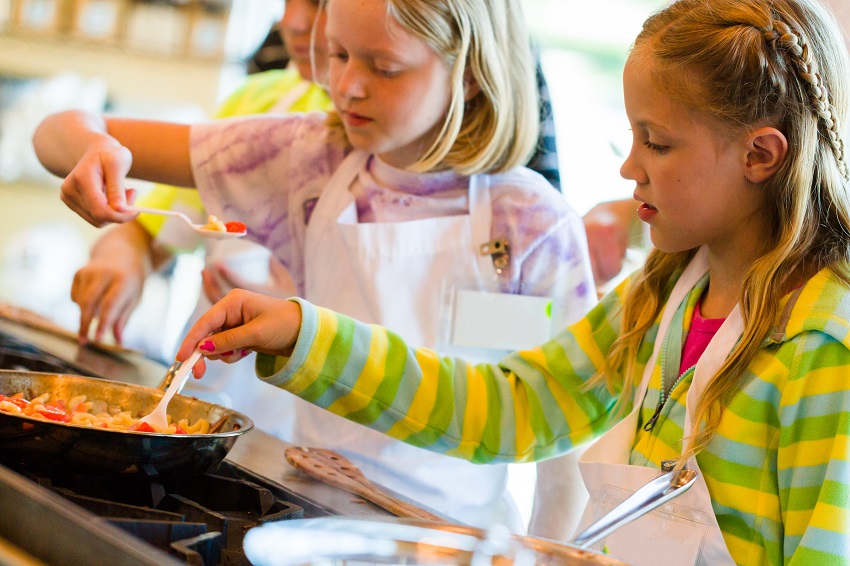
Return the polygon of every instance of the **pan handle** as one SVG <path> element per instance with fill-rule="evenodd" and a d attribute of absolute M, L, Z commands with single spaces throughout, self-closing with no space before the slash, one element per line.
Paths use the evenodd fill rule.
<path fill-rule="evenodd" d="M 611 533 L 687 491 L 693 484 L 697 476 L 697 471 L 686 469 L 681 469 L 664 474 L 646 484 L 600 519 L 591 525 L 574 539 L 573 544 L 583 548 L 587 548 Z"/>

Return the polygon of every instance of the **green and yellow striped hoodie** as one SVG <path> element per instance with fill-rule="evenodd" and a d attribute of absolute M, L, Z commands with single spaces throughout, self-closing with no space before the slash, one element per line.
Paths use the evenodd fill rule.
<path fill-rule="evenodd" d="M 303 313 L 302 330 L 291 358 L 258 357 L 257 370 L 261 378 L 331 411 L 418 446 L 478 462 L 524 462 L 548 458 L 597 437 L 613 425 L 611 411 L 616 399 L 602 387 L 586 391 L 583 386 L 597 371 L 620 330 L 619 314 L 626 281 L 597 305 L 587 316 L 539 347 L 509 355 L 496 364 L 469 365 L 426 349 L 415 349 L 384 328 L 361 323 L 298 299 Z M 850 321 L 850 290 L 827 268 L 816 275 L 801 290 L 786 325 L 770 336 L 750 366 L 742 388 L 732 400 L 710 445 L 697 456 L 728 548 L 738 564 L 850 564 Z M 639 424 L 630 463 L 653 467 L 680 454 L 685 401 L 693 371 L 689 370 L 674 388 L 655 426 L 646 432 Z M 660 370 L 656 366 L 641 412 L 643 423 L 653 414 L 660 397 Z M 657 320 L 643 340 L 637 368 L 641 375 L 657 336 Z M 686 302 L 685 331 L 704 283 L 695 288 Z"/>

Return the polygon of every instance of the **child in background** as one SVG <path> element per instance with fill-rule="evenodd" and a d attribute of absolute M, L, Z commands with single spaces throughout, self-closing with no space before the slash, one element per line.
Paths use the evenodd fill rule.
<path fill-rule="evenodd" d="M 654 248 L 644 265 L 581 320 L 544 345 L 507 356 L 499 364 L 474 366 L 424 349 L 415 350 L 381 327 L 365 325 L 299 299 L 284 302 L 237 290 L 213 307 L 188 334 L 177 357 L 184 360 L 199 345 L 211 358 L 236 359 L 229 352 L 252 348 L 262 353 L 256 367 L 261 378 L 335 412 L 419 446 L 480 462 L 540 460 L 568 450 L 578 442 L 599 437 L 581 459 L 591 498 L 588 521 L 674 464 L 698 471 L 697 482 L 664 513 L 654 512 L 610 535 L 604 543 L 616 556 L 638 564 L 849 564 L 850 519 L 847 424 L 850 420 L 850 178 L 841 127 L 848 111 L 848 56 L 832 14 L 817 0 L 680 0 L 645 21 L 624 70 L 624 93 L 634 143 L 620 173 L 635 182 L 639 216 L 649 227 Z"/>
<path fill-rule="evenodd" d="M 222 219 L 245 221 L 250 235 L 267 247 L 290 270 L 297 288 L 309 299 L 335 307 L 361 319 L 390 326 L 412 341 L 465 351 L 490 360 L 534 334 L 548 336 L 551 327 L 580 317 L 596 300 L 581 220 L 541 176 L 519 166 L 529 157 L 537 138 L 538 111 L 530 49 L 518 0 L 427 3 L 416 0 L 330 0 L 327 27 L 330 49 L 330 93 L 338 113 L 336 121 L 319 114 L 290 117 L 263 116 L 192 126 L 111 119 L 71 112 L 46 119 L 34 139 L 45 166 L 66 177 L 62 199 L 95 225 L 131 220 L 133 214 L 123 211 L 125 175 L 198 188 L 208 211 Z M 377 482 L 459 520 L 479 525 L 506 522 L 521 531 L 504 493 L 505 466 L 478 466 L 412 447 L 300 403 L 296 420 L 295 442 L 340 449 Z M 497 320 L 503 312 L 517 313 L 525 322 Z M 544 312 L 552 301 L 552 321 Z M 495 320 L 483 325 L 480 316 Z"/>
<path fill-rule="evenodd" d="M 202 273 L 203 291 L 194 312 L 187 322 L 192 323 L 231 288 L 243 288 L 284 298 L 298 293 L 286 269 L 277 261 L 268 257 L 268 250 L 247 240 L 210 240 L 199 237 L 178 218 L 146 214 L 108 230 L 92 247 L 90 261 L 76 273 L 71 291 L 72 299 L 81 307 L 80 336 L 83 341 L 89 338 L 93 319 L 98 319 L 95 340 L 110 328 L 120 343 L 126 322 L 141 300 L 145 279 L 174 256 L 206 243 L 206 266 Z M 313 80 L 313 71 L 324 77 L 327 71 L 327 44 L 324 34 L 324 12 L 318 9 L 318 0 L 286 0 L 285 11 L 279 25 L 291 49 L 290 67 L 250 76 L 218 109 L 216 118 L 265 113 L 283 113 L 333 109 L 326 91 Z M 182 392 L 247 413 L 259 428 L 285 439 L 291 439 L 292 421 L 281 418 L 282 406 L 292 403 L 290 395 L 263 384 L 246 385 L 238 374 L 251 368 L 223 365 L 212 372 L 209 383 L 189 383 Z M 165 185 L 156 185 L 137 202 L 141 206 L 181 211 L 200 224 L 207 218 L 197 191 Z"/>

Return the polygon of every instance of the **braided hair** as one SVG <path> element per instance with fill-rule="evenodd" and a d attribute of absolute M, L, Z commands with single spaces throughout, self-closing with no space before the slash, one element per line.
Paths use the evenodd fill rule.
<path fill-rule="evenodd" d="M 682 461 L 709 444 L 723 411 L 745 378 L 746 370 L 777 322 L 778 306 L 786 290 L 786 276 L 801 266 L 828 267 L 850 286 L 850 180 L 841 127 L 847 117 L 848 54 L 835 19 L 819 0 L 679 0 L 647 19 L 629 57 L 643 59 L 657 88 L 678 102 L 707 117 L 733 135 L 767 126 L 780 130 L 788 141 L 788 152 L 780 168 L 762 185 L 771 206 L 765 253 L 746 272 L 739 301 L 745 325 L 739 344 L 706 388 L 695 411 L 695 436 L 689 439 Z M 641 341 L 663 307 L 666 285 L 692 256 L 694 250 L 670 254 L 654 249 L 629 289 L 622 315 L 623 332 L 612 348 L 605 367 L 607 386 L 628 395 L 635 381 L 634 363 Z"/>

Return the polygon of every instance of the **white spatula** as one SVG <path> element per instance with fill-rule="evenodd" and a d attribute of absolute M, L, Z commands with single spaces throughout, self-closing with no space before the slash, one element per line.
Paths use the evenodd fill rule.
<path fill-rule="evenodd" d="M 143 422 L 148 424 L 159 432 L 163 431 L 168 427 L 167 412 L 167 406 L 173 396 L 181 390 L 193 367 L 200 358 L 202 354 L 201 350 L 196 349 L 194 353 L 186 360 L 182 362 L 177 362 L 169 369 L 169 373 L 176 370 L 174 377 L 157 406 L 151 412 L 140 419 Z"/>

